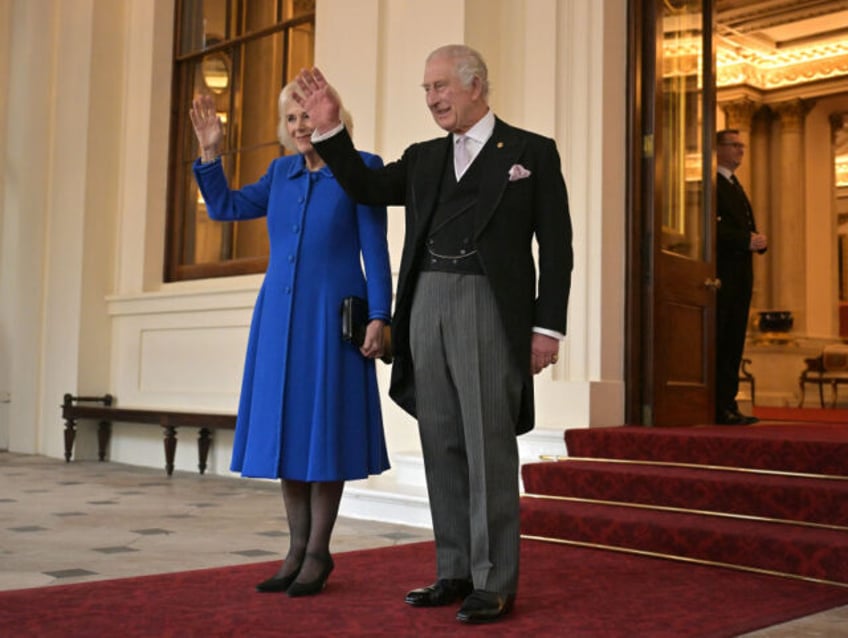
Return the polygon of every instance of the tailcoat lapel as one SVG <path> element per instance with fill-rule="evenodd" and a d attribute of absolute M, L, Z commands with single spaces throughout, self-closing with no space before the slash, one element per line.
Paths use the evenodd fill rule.
<path fill-rule="evenodd" d="M 408 203 L 406 207 L 406 234 L 398 281 L 395 320 L 399 331 L 403 332 L 400 325 L 407 326 L 417 269 L 425 247 L 431 219 L 435 211 L 445 162 L 450 159 L 451 135 L 431 141 L 416 146 L 414 160 L 408 174 Z M 398 353 L 394 369 L 399 372 L 402 366 L 397 362 L 404 359 L 403 353 Z M 402 405 L 415 399 L 397 400 Z"/>
<path fill-rule="evenodd" d="M 478 158 L 485 162 L 482 173 L 475 226 L 475 238 L 479 238 L 490 220 L 500 201 L 508 182 L 508 174 L 510 167 L 516 163 L 524 148 L 524 139 L 513 134 L 512 130 L 500 120 L 496 118 L 496 124 L 491 138 L 487 143 L 488 149 Z"/>
<path fill-rule="evenodd" d="M 430 221 L 435 210 L 440 188 L 440 182 L 444 169 L 445 163 L 450 160 L 449 152 L 451 147 L 451 138 L 450 134 L 439 143 L 422 146 L 421 156 L 419 160 L 419 168 L 414 172 L 411 195 L 414 206 L 415 226 L 414 231 L 416 240 L 413 245 L 420 245 L 429 229 Z"/>

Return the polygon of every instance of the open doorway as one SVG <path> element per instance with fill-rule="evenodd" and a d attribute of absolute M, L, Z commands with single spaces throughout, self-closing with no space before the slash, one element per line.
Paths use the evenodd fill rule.
<path fill-rule="evenodd" d="M 757 378 L 757 402 L 764 407 L 797 406 L 803 399 L 799 376 L 806 366 L 805 360 L 819 356 L 826 345 L 840 339 L 840 230 L 835 165 L 841 116 L 848 108 L 848 1 L 717 2 L 716 31 L 717 97 L 717 126 L 739 129 L 748 148 L 737 175 L 750 194 L 759 229 L 769 236 L 769 252 L 755 260 L 755 284 L 745 357 L 751 361 L 749 371 Z M 790 317 L 792 329 L 773 331 L 771 317 Z"/>
<path fill-rule="evenodd" d="M 839 229 L 848 226 L 848 217 L 840 218 L 838 190 L 835 185 L 836 146 L 831 147 L 833 113 L 848 96 L 848 2 L 813 0 L 646 0 L 630 3 L 630 209 L 629 262 L 633 272 L 628 282 L 627 422 L 648 425 L 683 425 L 712 422 L 714 299 L 709 290 L 715 282 L 712 236 L 715 130 L 726 127 L 741 128 L 750 141 L 748 159 L 741 171 L 765 231 L 771 234 L 769 257 L 755 269 L 754 309 L 761 311 L 782 308 L 793 312 L 796 332 L 839 338 L 840 276 L 845 254 L 838 251 Z M 758 388 L 758 399 L 787 403 L 797 397 L 798 361 L 783 362 L 785 389 L 770 395 L 768 387 Z M 689 220 L 693 235 L 675 246 L 667 245 L 669 219 Z M 682 74 L 694 83 L 686 100 L 670 100 Z M 670 120 L 677 117 L 677 132 L 688 140 L 679 156 Z M 686 193 L 701 192 L 696 205 L 687 209 Z M 668 294 L 670 284 L 688 293 L 686 298 Z M 673 182 L 682 174 L 684 183 L 674 192 Z M 685 58 L 699 60 L 697 69 L 687 66 Z M 676 204 L 668 198 L 676 192 L 684 195 Z M 700 109 L 688 116 L 684 110 L 698 104 Z M 756 337 L 756 317 L 752 317 L 751 331 Z M 770 361 L 759 365 L 772 371 Z M 697 137 L 701 147 L 690 144 Z"/>

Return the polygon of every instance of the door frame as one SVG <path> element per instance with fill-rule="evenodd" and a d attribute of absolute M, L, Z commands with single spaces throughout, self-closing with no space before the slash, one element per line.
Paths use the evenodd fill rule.
<path fill-rule="evenodd" d="M 656 354 L 667 334 L 657 328 L 657 291 L 662 287 L 661 251 L 662 221 L 661 216 L 658 166 L 662 151 L 661 127 L 662 105 L 662 86 L 657 71 L 662 60 L 660 48 L 662 41 L 662 0 L 630 0 L 628 4 L 627 167 L 626 204 L 628 212 L 627 251 L 625 361 L 625 419 L 628 424 L 655 425 L 654 409 L 658 402 L 668 404 L 667 397 L 659 393 L 668 392 Z M 701 129 L 703 197 L 702 210 L 714 221 L 715 163 L 714 141 L 716 107 L 714 26 L 715 22 L 715 0 L 701 0 L 702 10 L 707 18 L 703 21 L 705 62 L 703 66 L 703 100 Z M 710 422 L 714 416 L 715 296 L 705 309 L 703 334 L 694 336 L 702 349 L 704 359 L 702 396 L 698 397 L 700 417 L 688 421 Z M 715 278 L 714 224 L 705 223 L 704 254 Z M 692 281 L 692 285 L 701 286 L 704 281 Z"/>

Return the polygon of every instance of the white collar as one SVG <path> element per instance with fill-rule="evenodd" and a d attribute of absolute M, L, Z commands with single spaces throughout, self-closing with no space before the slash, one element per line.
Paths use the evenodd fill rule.
<path fill-rule="evenodd" d="M 734 174 L 731 170 L 723 166 L 719 165 L 716 170 L 722 175 L 729 181 L 732 181 Z"/>
<path fill-rule="evenodd" d="M 488 140 L 492 136 L 495 124 L 495 116 L 490 108 L 486 114 L 471 127 L 464 135 L 466 137 L 470 139 L 481 148 Z M 454 143 L 458 136 L 453 134 Z"/>

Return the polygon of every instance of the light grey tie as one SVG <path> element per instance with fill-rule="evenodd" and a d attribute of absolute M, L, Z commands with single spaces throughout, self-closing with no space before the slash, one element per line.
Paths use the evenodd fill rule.
<path fill-rule="evenodd" d="M 467 137 L 464 135 L 456 136 L 454 154 L 454 159 L 456 179 L 459 180 L 467 168 L 471 160 L 467 145 Z"/>

